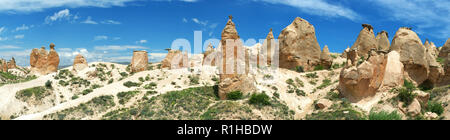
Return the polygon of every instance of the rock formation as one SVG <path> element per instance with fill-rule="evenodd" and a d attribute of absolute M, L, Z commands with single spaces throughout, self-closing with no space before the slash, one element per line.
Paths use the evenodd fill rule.
<path fill-rule="evenodd" d="M 431 84 L 436 84 L 435 82 L 438 75 L 442 75 L 443 71 L 440 67 L 438 63 L 436 63 L 436 59 L 430 54 L 422 44 L 420 39 L 415 32 L 409 28 L 401 27 L 396 33 L 392 42 L 390 49 L 392 51 L 396 51 L 400 53 L 400 61 L 403 63 L 405 72 L 405 78 L 411 81 L 417 85 L 419 85 L 425 82 L 431 82 Z"/>
<path fill-rule="evenodd" d="M 274 50 L 273 50 L 275 46 L 272 46 L 272 42 L 274 42 L 274 38 L 275 40 L 272 29 L 270 29 L 270 31 L 267 36 L 266 39 L 266 43 L 267 45 L 266 50 L 265 52 L 267 53 L 263 53 L 263 56 L 266 58 L 267 64 L 268 65 L 270 66 L 272 62 L 273 54 Z"/>
<path fill-rule="evenodd" d="M 444 68 L 445 72 L 443 76 L 440 78 L 439 85 L 440 86 L 450 85 L 450 56 L 449 54 L 445 60 L 445 63 Z"/>
<path fill-rule="evenodd" d="M 377 45 L 378 45 L 377 49 L 379 50 L 388 51 L 389 49 L 390 43 L 389 41 L 388 34 L 387 32 L 383 30 L 384 31 L 379 32 L 376 37 Z"/>
<path fill-rule="evenodd" d="M 80 71 L 88 67 L 88 64 L 86 59 L 80 54 L 76 55 L 76 56 L 73 63 L 73 70 L 76 71 Z"/>
<path fill-rule="evenodd" d="M 434 57 L 436 57 L 434 58 L 438 57 L 439 51 L 433 42 L 432 42 L 427 39 L 424 44 L 423 44 L 427 51 L 428 52 Z"/>
<path fill-rule="evenodd" d="M 333 60 L 332 59 L 330 55 L 330 53 L 327 45 L 325 45 L 322 52 L 320 56 L 320 65 L 321 65 L 326 69 L 327 69 L 331 68 Z"/>
<path fill-rule="evenodd" d="M 148 55 L 147 51 L 133 51 L 133 54 L 131 62 L 131 71 L 134 73 L 143 71 L 147 70 L 148 66 Z"/>
<path fill-rule="evenodd" d="M 351 48 L 352 49 L 357 49 L 358 51 L 358 56 L 367 58 L 368 54 L 369 51 L 374 48 L 377 49 L 378 45 L 374 35 L 373 28 L 371 25 L 367 24 L 362 24 L 363 29 L 360 32 L 358 36 L 356 41 Z"/>
<path fill-rule="evenodd" d="M 41 49 L 36 49 L 38 48 L 33 49 L 30 55 L 30 59 L 31 71 L 32 74 L 38 74 L 45 75 L 49 73 L 55 72 L 58 70 L 59 62 L 60 61 L 58 53 L 56 52 L 54 48 L 55 46 L 52 42 L 50 45 L 50 52 L 45 51 L 45 47 L 41 47 Z"/>
<path fill-rule="evenodd" d="M 8 72 L 9 69 L 13 69 L 17 68 L 16 63 L 14 57 L 12 57 L 10 61 L 7 61 L 3 59 L 0 59 L 0 72 Z"/>
<path fill-rule="evenodd" d="M 400 61 L 400 55 L 399 53 L 395 51 L 391 51 L 388 55 L 387 53 L 387 62 L 385 70 L 385 76 L 383 77 L 382 88 L 385 90 L 389 90 L 395 87 L 403 86 L 404 82 L 404 78 L 403 75 L 404 71 L 404 67 L 402 63 Z"/>
<path fill-rule="evenodd" d="M 440 48 L 439 54 L 439 58 L 443 58 L 443 59 L 447 58 L 447 57 L 450 52 L 450 38 L 448 38 L 444 45 Z"/>
<path fill-rule="evenodd" d="M 168 51 L 168 53 L 165 58 L 162 62 L 162 64 L 161 68 L 164 68 L 175 69 L 188 67 L 189 63 L 188 56 L 187 52 L 183 53 L 179 50 L 175 50 L 167 49 Z"/>
<path fill-rule="evenodd" d="M 343 52 L 341 55 L 342 58 L 347 58 L 347 54 L 350 50 L 350 49 L 349 45 Z"/>
<path fill-rule="evenodd" d="M 215 66 L 215 60 L 216 56 L 215 49 L 214 49 L 212 44 L 210 43 L 206 49 L 204 53 L 203 61 L 202 64 L 204 65 L 208 65 Z"/>
<path fill-rule="evenodd" d="M 297 17 L 292 23 L 284 29 L 279 36 L 279 43 L 280 53 L 279 62 L 280 68 L 292 69 L 298 66 L 302 66 L 305 71 L 310 71 L 314 69 L 314 67 L 320 63 L 320 58 L 321 50 L 316 38 L 315 34 L 315 30 L 314 26 L 307 21 L 299 17 Z"/>
<path fill-rule="evenodd" d="M 235 25 L 232 21 L 232 17 L 230 16 L 228 21 L 225 27 L 222 32 L 221 45 L 222 64 L 218 67 L 220 67 L 220 71 L 219 78 L 220 76 L 219 87 L 219 95 L 220 99 L 226 99 L 228 93 L 235 91 L 240 91 L 245 94 L 248 94 L 256 90 L 254 83 L 254 78 L 248 75 L 247 67 L 249 63 L 245 64 L 246 60 L 246 56 L 248 55 L 247 51 L 244 47 L 240 41 L 240 38 L 235 27 Z M 234 42 L 236 44 L 227 44 Z M 234 54 L 226 54 L 230 52 Z"/>
<path fill-rule="evenodd" d="M 372 54 L 367 61 L 363 62 L 360 66 L 350 66 L 343 69 L 340 74 L 339 83 L 339 92 L 352 102 L 356 102 L 367 97 L 371 97 L 375 94 L 382 84 L 384 78 L 387 61 L 386 55 L 382 53 L 370 53 Z"/>

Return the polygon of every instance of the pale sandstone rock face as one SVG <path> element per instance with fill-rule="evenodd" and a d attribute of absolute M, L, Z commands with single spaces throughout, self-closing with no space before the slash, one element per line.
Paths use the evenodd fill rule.
<path fill-rule="evenodd" d="M 318 107 L 320 109 L 326 109 L 332 105 L 333 104 L 332 101 L 331 101 L 327 99 L 321 99 L 317 101 L 316 107 Z"/>
<path fill-rule="evenodd" d="M 274 38 L 275 40 L 272 29 L 270 29 L 270 31 L 267 36 L 266 39 L 266 44 L 267 46 L 265 55 L 263 52 L 263 56 L 265 56 L 267 60 L 265 61 L 267 61 L 267 65 L 271 66 L 273 56 L 272 56 L 274 53 L 273 54 L 275 47 L 276 46 L 272 46 L 272 42 L 274 42 Z"/>
<path fill-rule="evenodd" d="M 248 94 L 256 90 L 255 84 L 255 79 L 248 75 L 248 63 L 246 63 L 248 57 L 248 52 L 246 48 L 240 43 L 239 36 L 235 27 L 235 25 L 232 21 L 231 15 L 222 33 L 221 47 L 222 57 L 222 65 L 219 66 L 221 72 L 219 75 L 220 79 L 219 86 L 219 96 L 222 100 L 227 98 L 227 93 L 235 91 L 240 91 L 245 94 Z M 227 40 L 237 42 L 236 44 L 227 44 Z M 227 53 L 232 52 L 235 54 L 228 54 L 230 56 L 235 56 L 233 57 L 228 57 L 227 58 Z M 244 53 L 245 55 L 238 56 L 238 53 Z M 230 74 L 230 70 L 233 69 L 233 70 Z M 235 63 L 229 63 L 233 61 Z"/>
<path fill-rule="evenodd" d="M 350 49 L 348 46 L 343 52 L 341 56 L 343 58 L 347 58 L 347 54 L 350 50 Z"/>
<path fill-rule="evenodd" d="M 134 51 L 131 63 L 131 71 L 134 73 L 143 71 L 147 70 L 148 66 L 148 55 L 147 51 Z"/>
<path fill-rule="evenodd" d="M 320 56 L 320 65 L 321 65 L 326 69 L 327 69 L 331 68 L 333 60 L 332 59 L 330 55 L 330 53 L 327 45 L 325 45 L 322 52 Z"/>
<path fill-rule="evenodd" d="M 445 72 L 443 78 L 442 76 L 439 82 L 439 86 L 441 86 L 450 85 L 450 55 L 448 55 L 445 61 L 445 65 L 444 66 Z"/>
<path fill-rule="evenodd" d="M 50 52 L 45 51 L 45 47 L 41 47 L 41 49 L 33 49 L 30 55 L 30 59 L 31 71 L 32 74 L 38 74 L 45 75 L 54 72 L 56 72 L 58 69 L 59 64 L 60 60 L 58 53 L 56 52 L 54 48 L 55 46 L 52 42 L 50 45 Z"/>
<path fill-rule="evenodd" d="M 301 18 L 297 17 L 292 23 L 283 30 L 279 36 L 279 45 L 280 51 L 279 64 L 280 68 L 292 69 L 298 66 L 303 66 L 305 71 L 310 71 L 314 69 L 314 67 L 320 63 L 320 58 L 321 50 L 316 38 L 315 34 L 315 30 L 314 26 L 307 21 Z"/>
<path fill-rule="evenodd" d="M 426 92 L 418 90 L 412 92 L 417 95 L 416 98 L 420 103 L 426 107 L 427 107 L 429 99 L 430 99 L 430 94 Z"/>
<path fill-rule="evenodd" d="M 202 64 L 204 65 L 208 65 L 215 66 L 216 55 L 215 50 L 213 47 L 214 46 L 210 43 L 206 49 L 204 53 L 203 61 Z"/>
<path fill-rule="evenodd" d="M 376 39 L 378 47 L 378 50 L 387 51 L 389 50 L 390 42 L 389 43 L 388 33 L 385 31 L 381 31 L 381 32 L 377 34 Z"/>
<path fill-rule="evenodd" d="M 168 53 L 163 61 L 161 62 L 162 64 L 161 68 L 177 69 L 181 68 L 185 68 L 189 66 L 189 60 L 187 52 L 183 53 L 179 50 L 172 50 L 168 49 L 169 52 Z"/>
<path fill-rule="evenodd" d="M 430 41 L 427 39 L 424 44 L 425 49 L 426 47 L 427 52 L 428 52 L 434 57 L 438 57 L 439 51 L 434 43 Z"/>
<path fill-rule="evenodd" d="M 340 93 L 344 95 L 348 99 L 352 102 L 356 102 L 362 99 L 375 95 L 378 90 L 382 84 L 385 75 L 385 71 L 387 62 L 386 56 L 382 53 L 377 53 L 377 54 L 370 56 L 369 59 L 358 66 L 350 66 L 342 69 L 339 80 L 339 89 Z"/>
<path fill-rule="evenodd" d="M 408 80 L 412 81 L 418 85 L 422 83 L 428 79 L 429 65 L 427 59 L 427 55 L 425 47 L 422 44 L 420 39 L 417 34 L 408 28 L 401 27 L 396 33 L 392 42 L 390 50 L 392 51 L 396 51 L 400 53 L 400 60 L 404 65 L 405 72 L 405 76 Z"/>
<path fill-rule="evenodd" d="M 416 99 L 414 99 L 411 104 L 407 107 L 407 113 L 408 113 L 412 116 L 416 116 L 420 114 L 421 112 L 421 107 L 420 102 Z"/>
<path fill-rule="evenodd" d="M 383 83 L 382 87 L 387 90 L 396 87 L 403 86 L 404 82 L 404 76 L 403 78 L 404 69 L 403 65 L 400 61 L 400 55 L 399 53 L 395 51 L 391 51 L 388 55 L 387 53 L 387 62 L 385 71 L 385 75 L 383 79 Z"/>
<path fill-rule="evenodd" d="M 86 59 L 80 54 L 78 54 L 75 58 L 73 64 L 73 70 L 76 71 L 80 71 L 88 67 L 88 64 Z"/>
<path fill-rule="evenodd" d="M 8 68 L 7 61 L 3 59 L 0 59 L 0 71 L 3 72 L 7 72 L 8 70 Z"/>
<path fill-rule="evenodd" d="M 433 120 L 438 118 L 440 116 L 435 113 L 431 112 L 426 112 L 424 115 L 424 117 L 428 120 Z"/>
<path fill-rule="evenodd" d="M 9 62 L 7 62 L 8 68 L 8 69 L 12 69 L 17 68 L 16 63 L 14 58 L 13 56 Z"/>
<path fill-rule="evenodd" d="M 378 46 L 375 37 L 372 26 L 368 24 L 362 24 L 363 28 L 360 32 L 358 36 L 356 41 L 351 48 L 352 49 L 357 49 L 358 55 L 358 56 L 362 57 L 367 58 L 368 54 L 369 51 L 373 49 L 377 49 Z"/>
<path fill-rule="evenodd" d="M 445 58 L 443 59 L 447 58 L 447 57 L 450 52 L 450 38 L 448 38 L 445 44 L 440 48 L 439 55 L 440 58 Z"/>

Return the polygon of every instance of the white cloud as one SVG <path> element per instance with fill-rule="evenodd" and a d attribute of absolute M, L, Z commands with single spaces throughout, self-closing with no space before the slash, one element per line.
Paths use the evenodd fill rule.
<path fill-rule="evenodd" d="M 382 15 L 386 16 L 385 18 L 395 21 L 399 21 L 403 23 L 407 26 L 413 25 L 417 26 L 417 29 L 412 29 L 421 34 L 421 33 L 426 34 L 439 38 L 446 39 L 450 36 L 450 1 L 446 0 L 435 0 L 431 1 L 417 0 L 371 0 L 371 2 L 377 5 L 381 6 L 380 11 Z"/>
<path fill-rule="evenodd" d="M 328 2 L 325 0 L 254 0 L 252 1 L 261 2 L 265 2 L 273 4 L 281 4 L 291 6 L 299 9 L 300 11 L 313 15 L 325 16 L 330 17 L 342 17 L 355 21 L 359 20 L 362 17 L 359 15 L 351 9 L 348 8 L 340 5 L 332 4 Z"/>
<path fill-rule="evenodd" d="M 61 7 L 77 8 L 82 7 L 97 7 L 106 8 L 114 6 L 125 6 L 126 3 L 134 1 L 138 1 L 136 0 L 0 0 L 0 12 L 32 12 L 41 11 L 45 9 Z"/>
<path fill-rule="evenodd" d="M 101 22 L 103 23 L 101 24 L 116 24 L 117 25 L 122 23 L 117 21 L 111 20 L 106 20 Z"/>
<path fill-rule="evenodd" d="M 147 40 L 140 40 L 135 42 L 138 44 L 143 44 L 147 43 Z"/>
<path fill-rule="evenodd" d="M 141 46 L 137 46 L 127 45 L 123 46 L 117 45 L 109 45 L 107 46 L 95 46 L 94 49 L 97 50 L 106 51 L 110 50 L 117 51 L 131 49 L 148 49 L 148 48 Z"/>
<path fill-rule="evenodd" d="M 9 39 L 6 37 L 0 37 L 0 41 L 4 41 Z"/>
<path fill-rule="evenodd" d="M 2 45 L 4 46 L 0 46 L 0 49 L 19 49 L 22 47 L 11 45 Z"/>
<path fill-rule="evenodd" d="M 45 23 L 49 24 L 55 21 L 59 21 L 64 19 L 67 20 L 71 20 L 69 19 L 73 16 L 70 14 L 70 10 L 69 9 L 66 9 L 62 10 L 56 13 L 53 13 L 55 14 L 51 16 L 47 16 L 45 19 Z"/>
<path fill-rule="evenodd" d="M 92 20 L 91 17 L 92 16 L 88 16 L 86 20 L 80 23 L 89 24 L 98 24 L 98 23 Z"/>
<path fill-rule="evenodd" d="M 6 28 L 5 27 L 1 27 L 0 30 L 0 34 L 2 34 L 5 30 L 6 32 Z"/>
<path fill-rule="evenodd" d="M 21 35 L 15 35 L 14 38 L 17 39 L 23 39 L 25 37 L 22 33 Z"/>
<path fill-rule="evenodd" d="M 189 21 L 185 18 L 184 18 L 181 20 L 185 23 L 187 23 Z"/>
<path fill-rule="evenodd" d="M 94 39 L 95 41 L 104 40 L 108 40 L 108 36 L 101 35 L 99 36 L 95 36 Z"/>
<path fill-rule="evenodd" d="M 26 26 L 28 25 L 22 24 L 22 26 L 16 27 L 15 31 L 27 30 L 34 27 L 34 25 Z"/>
<path fill-rule="evenodd" d="M 196 18 L 192 18 L 192 21 L 198 24 L 205 26 L 208 24 L 208 21 L 200 21 L 200 20 Z"/>

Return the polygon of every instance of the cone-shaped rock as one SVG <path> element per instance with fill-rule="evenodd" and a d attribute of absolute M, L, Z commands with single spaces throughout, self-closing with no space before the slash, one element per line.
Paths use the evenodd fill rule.
<path fill-rule="evenodd" d="M 215 60 L 216 56 L 215 49 L 214 49 L 212 44 L 210 43 L 206 49 L 204 53 L 204 55 L 202 64 L 204 65 L 208 65 L 215 66 Z"/>
<path fill-rule="evenodd" d="M 254 78 L 250 77 L 247 73 L 247 69 L 248 63 L 246 65 L 246 57 L 248 54 L 247 50 L 240 41 L 240 38 L 235 27 L 235 25 L 232 21 L 232 17 L 230 16 L 228 21 L 222 33 L 221 43 L 222 61 L 222 65 L 220 65 L 220 69 L 221 73 L 219 75 L 220 79 L 219 86 L 219 95 L 220 99 L 226 99 L 228 93 L 235 91 L 239 91 L 245 94 L 248 94 L 252 92 L 256 89 L 254 83 Z M 233 42 L 233 44 L 227 44 Z M 232 53 L 234 54 L 227 54 Z"/>
<path fill-rule="evenodd" d="M 135 73 L 147 70 L 148 66 L 148 55 L 147 51 L 133 51 L 133 54 L 131 64 L 131 71 Z"/>
<path fill-rule="evenodd" d="M 376 39 L 378 47 L 378 50 L 387 51 L 389 50 L 390 42 L 389 43 L 388 33 L 385 31 L 381 31 L 381 32 L 377 34 Z"/>
<path fill-rule="evenodd" d="M 322 52 L 320 56 L 321 65 L 326 69 L 332 68 L 331 67 L 333 61 L 330 55 L 330 53 L 327 45 L 325 45 Z"/>
<path fill-rule="evenodd" d="M 80 54 L 79 54 L 75 56 L 73 64 L 73 70 L 76 71 L 80 71 L 88 67 L 88 64 L 86 59 Z"/>
<path fill-rule="evenodd" d="M 279 36 L 279 43 L 280 51 L 279 64 L 281 68 L 291 69 L 297 66 L 301 66 L 307 71 L 313 70 L 315 66 L 320 63 L 320 58 L 321 50 L 316 38 L 315 34 L 315 30 L 314 26 L 307 21 L 299 17 L 297 17 L 292 23 L 283 30 Z"/>
<path fill-rule="evenodd" d="M 372 26 L 368 24 L 362 24 L 363 29 L 360 32 L 358 36 L 356 41 L 351 48 L 352 49 L 357 49 L 358 55 L 358 56 L 367 58 L 368 54 L 369 51 L 374 48 L 375 49 L 377 49 L 378 46 L 375 37 Z"/>
<path fill-rule="evenodd" d="M 441 47 L 439 53 L 439 57 L 445 59 L 446 59 L 448 55 L 450 52 L 450 38 L 448 38 L 444 45 L 444 46 Z"/>
<path fill-rule="evenodd" d="M 3 59 L 0 59 L 0 71 L 3 72 L 7 72 L 8 70 L 8 68 L 7 61 Z"/>

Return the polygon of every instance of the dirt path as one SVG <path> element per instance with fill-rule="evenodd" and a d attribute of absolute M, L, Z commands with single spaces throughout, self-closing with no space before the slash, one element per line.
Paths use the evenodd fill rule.
<path fill-rule="evenodd" d="M 18 104 L 20 104 L 20 103 L 15 97 L 16 93 L 21 90 L 34 87 L 40 86 L 44 86 L 46 81 L 47 81 L 52 78 L 53 74 L 49 74 L 51 75 L 42 76 L 34 80 L 33 80 L 26 82 L 14 84 L 5 85 L 1 87 L 0 88 L 0 114 L 4 117 L 7 115 L 11 115 L 12 111 L 17 110 Z"/>

